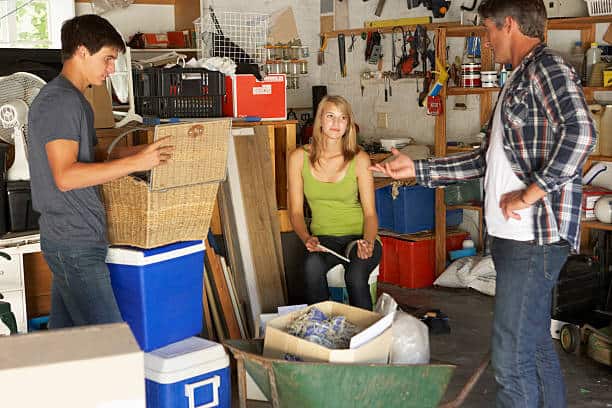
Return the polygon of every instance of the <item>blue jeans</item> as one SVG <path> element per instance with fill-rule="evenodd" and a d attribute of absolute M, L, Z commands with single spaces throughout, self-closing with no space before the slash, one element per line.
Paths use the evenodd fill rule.
<path fill-rule="evenodd" d="M 304 262 L 304 274 L 305 296 L 308 304 L 318 303 L 329 299 L 329 290 L 327 280 L 327 272 L 334 266 L 342 263 L 345 268 L 345 282 L 350 304 L 367 310 L 372 310 L 372 302 L 368 282 L 369 276 L 379 263 L 382 253 L 382 247 L 379 241 L 375 240 L 372 256 L 366 259 L 360 259 L 357 255 L 357 244 L 352 248 L 348 257 L 351 261 L 348 265 L 330 253 L 318 252 L 307 253 Z M 347 246 L 354 240 L 361 239 L 361 236 L 318 236 L 320 243 L 330 249 L 344 256 Z"/>
<path fill-rule="evenodd" d="M 109 271 L 105 262 L 107 251 L 107 247 L 85 247 L 81 248 L 69 247 L 46 240 L 41 240 L 41 246 L 44 257 L 52 272 L 51 312 L 49 322 L 49 328 L 53 329 L 67 327 L 122 322 L 122 318 L 112 289 Z"/>
<path fill-rule="evenodd" d="M 497 407 L 542 407 L 561 408 L 566 406 L 565 387 L 557 354 L 554 349 L 550 331 L 552 289 L 571 249 L 566 241 L 548 245 L 542 245 L 505 239 L 493 238 L 491 251 L 497 274 L 492 346 L 492 362 L 498 387 L 497 396 Z"/>

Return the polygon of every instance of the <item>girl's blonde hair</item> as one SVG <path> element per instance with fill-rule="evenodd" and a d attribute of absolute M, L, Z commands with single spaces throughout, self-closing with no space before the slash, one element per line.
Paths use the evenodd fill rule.
<path fill-rule="evenodd" d="M 324 145 L 323 135 L 321 123 L 324 109 L 327 104 L 332 104 L 348 117 L 348 121 L 346 131 L 342 138 L 342 152 L 345 162 L 351 161 L 360 150 L 357 140 L 355 120 L 350 104 L 345 98 L 335 95 L 327 95 L 319 103 L 315 117 L 309 158 L 311 165 L 315 166 L 318 162 L 321 156 Z"/>

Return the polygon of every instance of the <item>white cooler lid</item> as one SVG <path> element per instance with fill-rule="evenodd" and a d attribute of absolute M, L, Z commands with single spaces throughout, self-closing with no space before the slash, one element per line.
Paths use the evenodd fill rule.
<path fill-rule="evenodd" d="M 205 244 L 201 241 L 189 241 L 187 242 L 181 242 L 168 245 L 161 247 L 149 249 L 141 249 L 130 247 L 109 247 L 105 263 L 124 265 L 139 266 L 148 265 L 186 256 L 195 253 L 205 251 Z"/>
<path fill-rule="evenodd" d="M 150 380 L 163 384 L 170 384 L 210 372 L 225 368 L 229 366 L 229 358 L 222 345 L 208 340 L 197 337 L 191 337 L 186 339 L 166 346 L 145 354 L 144 358 L 145 364 L 145 377 Z"/>

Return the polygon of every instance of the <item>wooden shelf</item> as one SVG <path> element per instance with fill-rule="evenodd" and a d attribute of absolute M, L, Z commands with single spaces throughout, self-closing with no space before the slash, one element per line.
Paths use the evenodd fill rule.
<path fill-rule="evenodd" d="M 590 221 L 581 221 L 581 225 L 583 229 L 595 229 L 612 231 L 612 224 L 602 223 L 598 221 L 592 221 L 588 220 Z"/>
<path fill-rule="evenodd" d="M 159 48 L 139 49 L 133 48 L 130 50 L 132 54 L 137 53 L 166 53 L 174 51 L 177 52 L 198 52 L 198 49 L 194 48 L 178 48 L 180 49 L 172 48 Z"/>
<path fill-rule="evenodd" d="M 593 161 L 611 161 L 612 163 L 612 156 L 598 155 L 593 155 L 589 156 L 588 160 Z"/>
<path fill-rule="evenodd" d="M 451 146 L 447 146 L 446 148 L 447 154 L 451 154 L 468 152 L 472 151 L 476 148 L 468 147 L 463 147 Z"/>
<path fill-rule="evenodd" d="M 482 212 L 483 210 L 483 205 L 482 203 L 480 204 L 462 204 L 446 206 L 447 210 L 463 209 L 468 210 L 472 210 Z"/>
<path fill-rule="evenodd" d="M 608 15 L 606 16 L 580 17 L 569 18 L 549 19 L 548 22 L 547 29 L 552 30 L 575 29 L 581 29 L 578 26 L 601 23 L 612 23 L 612 15 Z"/>
<path fill-rule="evenodd" d="M 549 19 L 547 28 L 551 30 L 572 29 L 581 29 L 588 25 L 600 23 L 608 23 L 612 22 L 612 16 L 607 16 L 585 17 L 569 18 Z M 473 34 L 480 36 L 486 33 L 484 26 L 462 25 L 457 21 L 453 22 L 448 22 L 424 24 L 422 26 L 429 30 L 434 30 L 440 28 L 446 28 L 446 37 L 464 37 Z M 347 36 L 354 35 L 358 36 L 362 33 L 373 32 L 390 33 L 394 27 L 377 28 L 379 27 L 367 28 L 360 28 L 322 32 L 320 36 L 330 38 L 337 37 L 338 33 Z M 400 26 L 405 30 L 414 29 L 417 25 Z"/>
<path fill-rule="evenodd" d="M 467 88 L 454 86 L 452 87 L 447 87 L 447 96 L 460 95 L 465 95 L 482 94 L 495 93 L 500 91 L 500 87 L 488 88 L 481 88 L 483 87 L 475 88 Z"/>

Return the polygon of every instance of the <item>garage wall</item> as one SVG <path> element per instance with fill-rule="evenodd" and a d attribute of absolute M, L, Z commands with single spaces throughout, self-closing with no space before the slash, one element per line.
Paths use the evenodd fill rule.
<path fill-rule="evenodd" d="M 391 137 L 412 137 L 419 143 L 433 144 L 434 125 L 435 119 L 425 114 L 425 109 L 418 107 L 417 97 L 422 81 L 417 82 L 413 79 L 402 79 L 391 83 L 393 96 L 384 102 L 384 85 L 382 81 L 369 80 L 365 82 L 364 97 L 360 94 L 360 73 L 364 71 L 375 71 L 377 67 L 364 62 L 365 41 L 357 40 L 353 53 L 347 53 L 347 77 L 341 78 L 339 68 L 337 39 L 330 39 L 325 57 L 326 63 L 321 69 L 320 82 L 328 85 L 328 92 L 343 95 L 352 102 L 361 131 L 361 139 L 377 139 Z M 466 97 L 467 111 L 457 111 L 452 109 L 455 103 L 455 97 L 448 97 L 447 126 L 447 137 L 448 141 L 459 140 L 472 141 L 479 130 L 479 98 L 475 96 Z M 374 14 L 377 1 L 354 1 L 349 3 L 349 27 L 354 28 L 363 27 L 364 21 L 378 19 Z M 391 19 L 409 17 L 431 16 L 430 12 L 423 6 L 408 11 L 405 0 L 387 0 L 380 19 Z M 580 40 L 578 31 L 550 31 L 549 44 L 554 48 L 568 53 L 574 41 Z M 435 19 L 434 22 L 455 21 L 460 20 L 460 6 L 471 1 L 453 1 L 445 19 Z M 383 71 L 391 70 L 391 34 L 385 34 L 383 40 L 383 52 L 385 56 Z M 463 39 L 449 39 L 449 61 L 463 52 Z M 388 129 L 377 128 L 378 112 L 387 113 Z M 597 28 L 597 37 L 600 41 L 608 24 L 599 24 Z M 347 49 L 350 42 L 350 36 L 347 40 Z"/>

